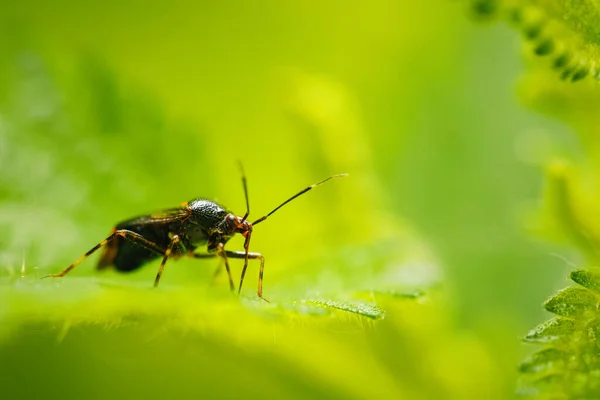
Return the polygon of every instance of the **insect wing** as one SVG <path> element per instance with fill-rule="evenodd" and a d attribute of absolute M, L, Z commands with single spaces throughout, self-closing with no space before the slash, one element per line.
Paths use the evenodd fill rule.
<path fill-rule="evenodd" d="M 117 225 L 117 229 L 128 229 L 128 227 L 150 224 L 155 224 L 166 223 L 179 220 L 186 218 L 191 214 L 189 208 L 179 207 L 160 211 L 147 215 L 139 216 L 122 222 Z"/>
<path fill-rule="evenodd" d="M 190 214 L 189 208 L 179 207 L 164 210 L 151 214 L 136 217 L 123 221 L 116 225 L 114 231 L 123 229 L 135 232 L 160 247 L 166 249 L 170 241 L 169 232 L 173 225 L 180 225 Z M 98 269 L 104 269 L 114 265 L 119 271 L 127 271 L 136 269 L 146 262 L 159 256 L 157 254 L 142 247 L 127 241 L 120 237 L 117 237 L 106 246 L 104 251 L 101 256 L 97 266 Z"/>

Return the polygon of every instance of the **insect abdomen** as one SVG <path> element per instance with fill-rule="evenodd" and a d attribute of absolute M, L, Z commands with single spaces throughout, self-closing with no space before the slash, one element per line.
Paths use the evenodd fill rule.
<path fill-rule="evenodd" d="M 126 272 L 136 270 L 148 262 L 161 257 L 161 254 L 125 239 L 120 236 L 116 236 L 106 247 L 97 265 L 97 269 L 104 269 L 113 266 L 119 271 Z M 151 242 L 165 252 L 170 242 L 169 232 L 172 232 L 172 228 L 179 228 L 173 224 L 163 223 L 157 223 L 152 220 L 143 224 L 138 224 L 132 223 L 130 219 L 119 224 L 112 231 L 127 230 L 137 233 L 145 239 Z"/>

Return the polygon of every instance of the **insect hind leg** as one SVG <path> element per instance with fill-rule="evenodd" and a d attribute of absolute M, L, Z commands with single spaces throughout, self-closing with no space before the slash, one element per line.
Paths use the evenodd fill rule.
<path fill-rule="evenodd" d="M 162 255 L 166 252 L 155 243 L 148 240 L 141 235 L 132 231 L 122 229 L 114 231 L 114 232 L 87 252 L 81 257 L 58 274 L 49 275 L 42 278 L 59 278 L 64 276 L 74 268 L 99 249 L 105 246 L 118 236 L 122 237 L 126 240 L 130 241 L 147 249 Z"/>

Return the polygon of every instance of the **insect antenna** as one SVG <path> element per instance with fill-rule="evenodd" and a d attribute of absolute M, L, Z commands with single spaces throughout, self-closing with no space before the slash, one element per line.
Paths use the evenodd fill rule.
<path fill-rule="evenodd" d="M 250 212 L 249 199 L 247 187 L 247 181 L 243 166 L 241 162 L 239 162 L 239 166 L 242 177 L 242 181 L 243 185 L 245 198 L 246 202 L 246 212 L 242 218 L 242 222 L 244 222 L 249 215 Z"/>
<path fill-rule="evenodd" d="M 285 201 L 266 215 L 260 218 L 252 223 L 253 226 L 267 219 L 271 215 L 288 203 L 298 197 L 316 187 L 334 178 L 346 177 L 349 174 L 338 174 L 329 177 L 323 180 L 309 186 L 299 192 Z"/>

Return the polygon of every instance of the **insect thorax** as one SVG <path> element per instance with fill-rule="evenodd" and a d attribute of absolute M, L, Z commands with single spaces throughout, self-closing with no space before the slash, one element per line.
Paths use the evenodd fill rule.
<path fill-rule="evenodd" d="M 225 208 L 214 202 L 206 199 L 195 199 L 188 202 L 188 207 L 191 211 L 190 224 L 185 231 L 189 241 L 195 244 L 203 244 L 208 242 L 209 251 L 216 247 L 219 242 L 225 243 L 229 238 L 221 238 L 221 225 L 229 213 Z"/>
<path fill-rule="evenodd" d="M 192 213 L 191 217 L 194 223 L 206 229 L 218 227 L 225 217 L 229 212 L 218 204 L 212 201 L 204 199 L 194 199 L 187 204 Z"/>

